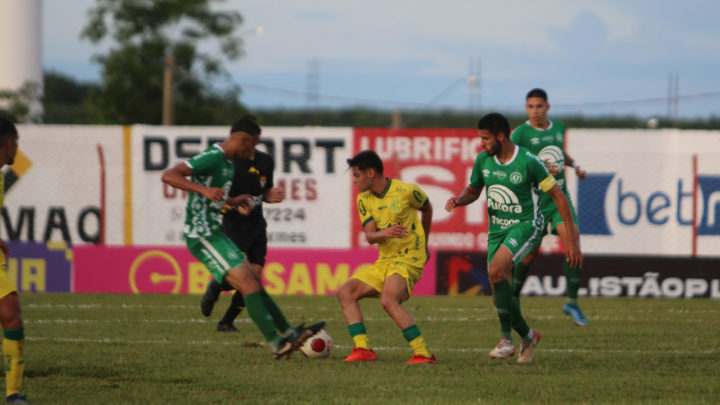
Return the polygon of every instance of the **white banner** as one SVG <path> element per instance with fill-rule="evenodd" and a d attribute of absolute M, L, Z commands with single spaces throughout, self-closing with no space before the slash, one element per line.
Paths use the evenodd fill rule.
<path fill-rule="evenodd" d="M 96 243 L 99 239 L 99 229 L 101 198 L 101 168 L 100 150 L 104 158 L 106 214 L 106 243 L 115 244 L 123 243 L 123 145 L 122 126 L 98 126 L 18 125 L 19 147 L 14 166 L 4 167 L 6 186 L 4 215 L 1 238 L 25 241 L 63 240 L 73 244 Z"/>
<path fill-rule="evenodd" d="M 350 248 L 350 176 L 345 170 L 345 159 L 351 156 L 352 132 L 351 128 L 324 128 L 314 127 L 294 128 L 266 127 L 263 131 L 258 149 L 265 150 L 275 158 L 275 186 L 285 188 L 285 202 L 278 204 L 263 204 L 268 230 L 269 246 Z M 183 244 L 182 233 L 185 212 L 186 194 L 163 184 L 161 180 L 162 172 L 204 150 L 211 144 L 227 138 L 229 127 L 180 127 L 132 126 L 133 220 L 133 243 L 139 245 L 172 245 Z"/>

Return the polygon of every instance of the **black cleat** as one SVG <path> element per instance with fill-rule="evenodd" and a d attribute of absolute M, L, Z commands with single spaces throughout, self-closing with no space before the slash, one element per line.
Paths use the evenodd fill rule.
<path fill-rule="evenodd" d="M 209 283 L 208 287 L 201 300 L 200 307 L 201 305 L 201 311 L 204 316 L 209 317 L 211 314 L 214 306 L 219 297 L 219 294 L 214 294 L 210 287 Z"/>
<path fill-rule="evenodd" d="M 6 403 L 25 404 L 29 404 L 25 396 L 23 396 L 17 393 L 11 395 L 6 397 Z"/>
<path fill-rule="evenodd" d="M 217 325 L 217 329 L 215 329 L 219 332 L 238 332 L 238 330 L 232 323 L 230 324 L 219 322 Z"/>

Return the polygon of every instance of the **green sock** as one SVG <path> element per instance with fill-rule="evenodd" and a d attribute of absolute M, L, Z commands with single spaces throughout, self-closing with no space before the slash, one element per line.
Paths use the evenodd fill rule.
<path fill-rule="evenodd" d="M 514 265 L 512 285 L 513 295 L 519 302 L 519 297 L 524 284 L 526 280 L 529 266 L 520 261 Z"/>
<path fill-rule="evenodd" d="M 276 341 L 278 337 L 272 317 L 265 304 L 260 292 L 256 292 L 244 296 L 247 310 L 250 317 L 259 329 L 267 341 L 270 342 Z"/>
<path fill-rule="evenodd" d="M 563 272 L 565 276 L 567 285 L 567 295 L 569 300 L 574 300 L 575 304 L 577 302 L 578 292 L 582 278 L 582 268 L 571 268 L 569 262 L 565 261 L 563 267 Z"/>
<path fill-rule="evenodd" d="M 511 327 L 512 323 L 512 303 L 513 305 L 512 289 L 509 280 L 503 280 L 493 284 L 495 305 L 497 310 L 501 328 L 501 337 L 505 339 L 512 340 L 512 331 Z"/>
<path fill-rule="evenodd" d="M 275 326 L 278 331 L 284 332 L 290 328 L 290 326 L 287 320 L 282 312 L 274 301 L 266 291 L 263 289 L 259 292 L 265 305 L 265 306 L 272 317 Z"/>
<path fill-rule="evenodd" d="M 513 298 L 512 309 L 512 329 L 516 331 L 521 337 L 525 337 L 529 333 L 530 329 L 526 321 L 522 315 L 519 304 L 517 300 Z"/>

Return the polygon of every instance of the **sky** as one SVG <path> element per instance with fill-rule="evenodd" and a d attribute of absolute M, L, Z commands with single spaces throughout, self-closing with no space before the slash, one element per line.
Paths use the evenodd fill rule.
<path fill-rule="evenodd" d="M 720 117 L 720 4 L 717 0 L 656 1 L 652 0 L 549 0 L 537 1 L 505 0 L 389 0 L 337 1 L 309 0 L 230 0 L 217 4 L 216 9 L 235 9 L 244 16 L 238 32 L 244 43 L 245 55 L 239 60 L 226 63 L 230 81 L 242 87 L 241 101 L 250 108 L 285 108 L 365 106 L 386 109 L 444 109 L 522 112 L 526 92 L 535 87 L 545 88 L 549 95 L 552 113 L 594 115 L 628 115 L 663 118 L 676 109 L 680 118 Z M 58 71 L 82 81 L 100 81 L 100 66 L 92 62 L 91 55 L 106 52 L 111 43 L 94 44 L 78 38 L 94 0 L 43 0 L 43 68 Z M 676 81 L 678 98 L 676 108 L 667 99 Z M 212 53 L 215 47 L 209 42 L 200 46 Z"/>

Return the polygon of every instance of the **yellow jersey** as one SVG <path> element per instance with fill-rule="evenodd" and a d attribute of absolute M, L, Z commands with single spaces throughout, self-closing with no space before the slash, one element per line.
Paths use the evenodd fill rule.
<path fill-rule="evenodd" d="M 425 248 L 425 234 L 417 211 L 424 208 L 429 201 L 427 196 L 416 184 L 406 183 L 396 179 L 388 179 L 388 183 L 384 191 L 378 195 L 369 190 L 359 194 L 357 198 L 358 211 L 363 228 L 371 221 L 375 222 L 378 231 L 397 225 L 404 225 L 409 233 L 403 238 L 387 238 L 378 243 L 379 253 L 379 260 L 400 259 L 423 266 L 427 260 Z"/>

